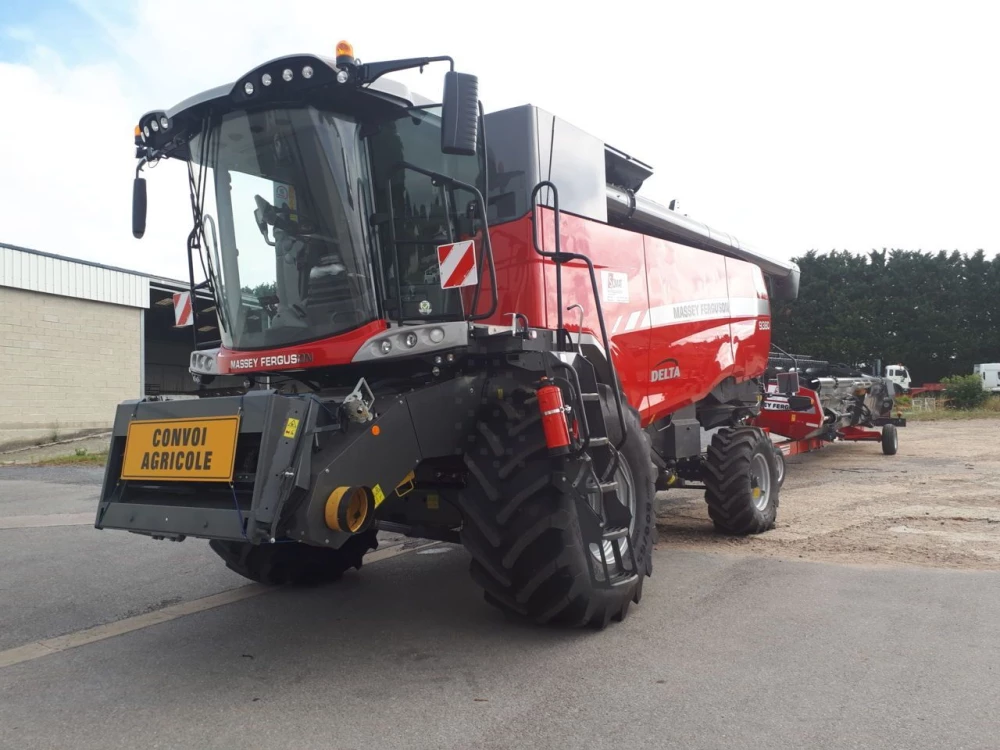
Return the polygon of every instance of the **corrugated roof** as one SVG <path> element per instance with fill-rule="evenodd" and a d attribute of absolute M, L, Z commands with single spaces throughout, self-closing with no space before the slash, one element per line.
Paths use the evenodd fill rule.
<path fill-rule="evenodd" d="M 150 286 L 170 291 L 184 291 L 190 288 L 188 282 L 145 274 L 141 272 L 45 252 L 0 242 L 0 285 L 8 287 L 135 307 L 147 308 L 150 303 Z"/>

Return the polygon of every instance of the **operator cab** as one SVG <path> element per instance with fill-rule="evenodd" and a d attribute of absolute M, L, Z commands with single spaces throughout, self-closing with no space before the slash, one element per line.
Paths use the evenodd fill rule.
<path fill-rule="evenodd" d="M 438 272 L 437 246 L 485 233 L 485 159 L 475 79 L 452 71 L 446 77 L 444 105 L 410 96 L 400 85 L 376 80 L 385 73 L 451 58 L 427 58 L 360 65 L 349 46 L 341 43 L 336 61 L 312 56 L 294 56 L 271 61 L 229 86 L 211 90 L 168 111 L 146 114 L 135 133 L 140 166 L 167 157 L 187 161 L 195 220 L 188 247 L 199 259 L 215 296 L 222 348 L 238 352 L 284 348 L 335 337 L 371 324 L 402 325 L 467 319 L 473 311 L 462 289 L 443 289 Z M 139 237 L 144 230 L 145 189 L 138 172 L 132 231 Z M 445 106 L 465 116 L 443 118 Z"/>

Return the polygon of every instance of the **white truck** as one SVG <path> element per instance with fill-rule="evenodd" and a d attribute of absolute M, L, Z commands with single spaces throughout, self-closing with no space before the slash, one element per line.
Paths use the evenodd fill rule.
<path fill-rule="evenodd" d="M 974 365 L 974 374 L 981 375 L 983 389 L 992 393 L 1000 393 L 1000 363 L 985 363 Z"/>
<path fill-rule="evenodd" d="M 911 378 L 907 368 L 903 364 L 887 365 L 885 372 L 885 378 L 891 381 L 900 389 L 903 394 L 908 393 L 911 387 Z"/>

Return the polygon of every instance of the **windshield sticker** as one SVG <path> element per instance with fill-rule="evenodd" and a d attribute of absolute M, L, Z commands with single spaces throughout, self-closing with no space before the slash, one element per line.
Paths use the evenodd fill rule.
<path fill-rule="evenodd" d="M 422 300 L 419 304 L 418 308 L 420 315 L 427 315 L 431 314 L 432 310 L 431 303 L 427 300 Z"/>
<path fill-rule="evenodd" d="M 274 185 L 274 191 L 275 207 L 279 209 L 284 208 L 289 208 L 289 219 L 292 221 L 297 221 L 297 201 L 294 186 L 276 182 Z"/>

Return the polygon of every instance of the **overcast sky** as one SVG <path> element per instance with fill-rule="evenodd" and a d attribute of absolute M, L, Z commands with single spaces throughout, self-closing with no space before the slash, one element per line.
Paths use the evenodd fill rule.
<path fill-rule="evenodd" d="M 166 108 L 201 90 L 230 81 L 272 57 L 301 52 L 332 55 L 337 40 L 347 38 L 362 61 L 450 53 L 461 70 L 477 74 L 486 111 L 527 103 L 541 106 L 652 165 L 657 172 L 642 192 L 665 203 L 677 197 L 684 212 L 779 258 L 814 250 L 887 248 L 1000 252 L 1000 109 L 997 99 L 1000 46 L 995 39 L 1000 16 L 989 2 L 626 2 L 594 4 L 535 0 L 366 2 L 221 0 L 0 0 L 0 241 L 175 277 L 186 275 L 184 243 L 191 219 L 183 170 L 166 162 L 147 173 L 150 207 L 146 238 L 136 242 L 130 232 L 133 127 L 148 109 Z M 441 77 L 430 71 L 405 80 L 427 96 L 438 96 Z"/>

